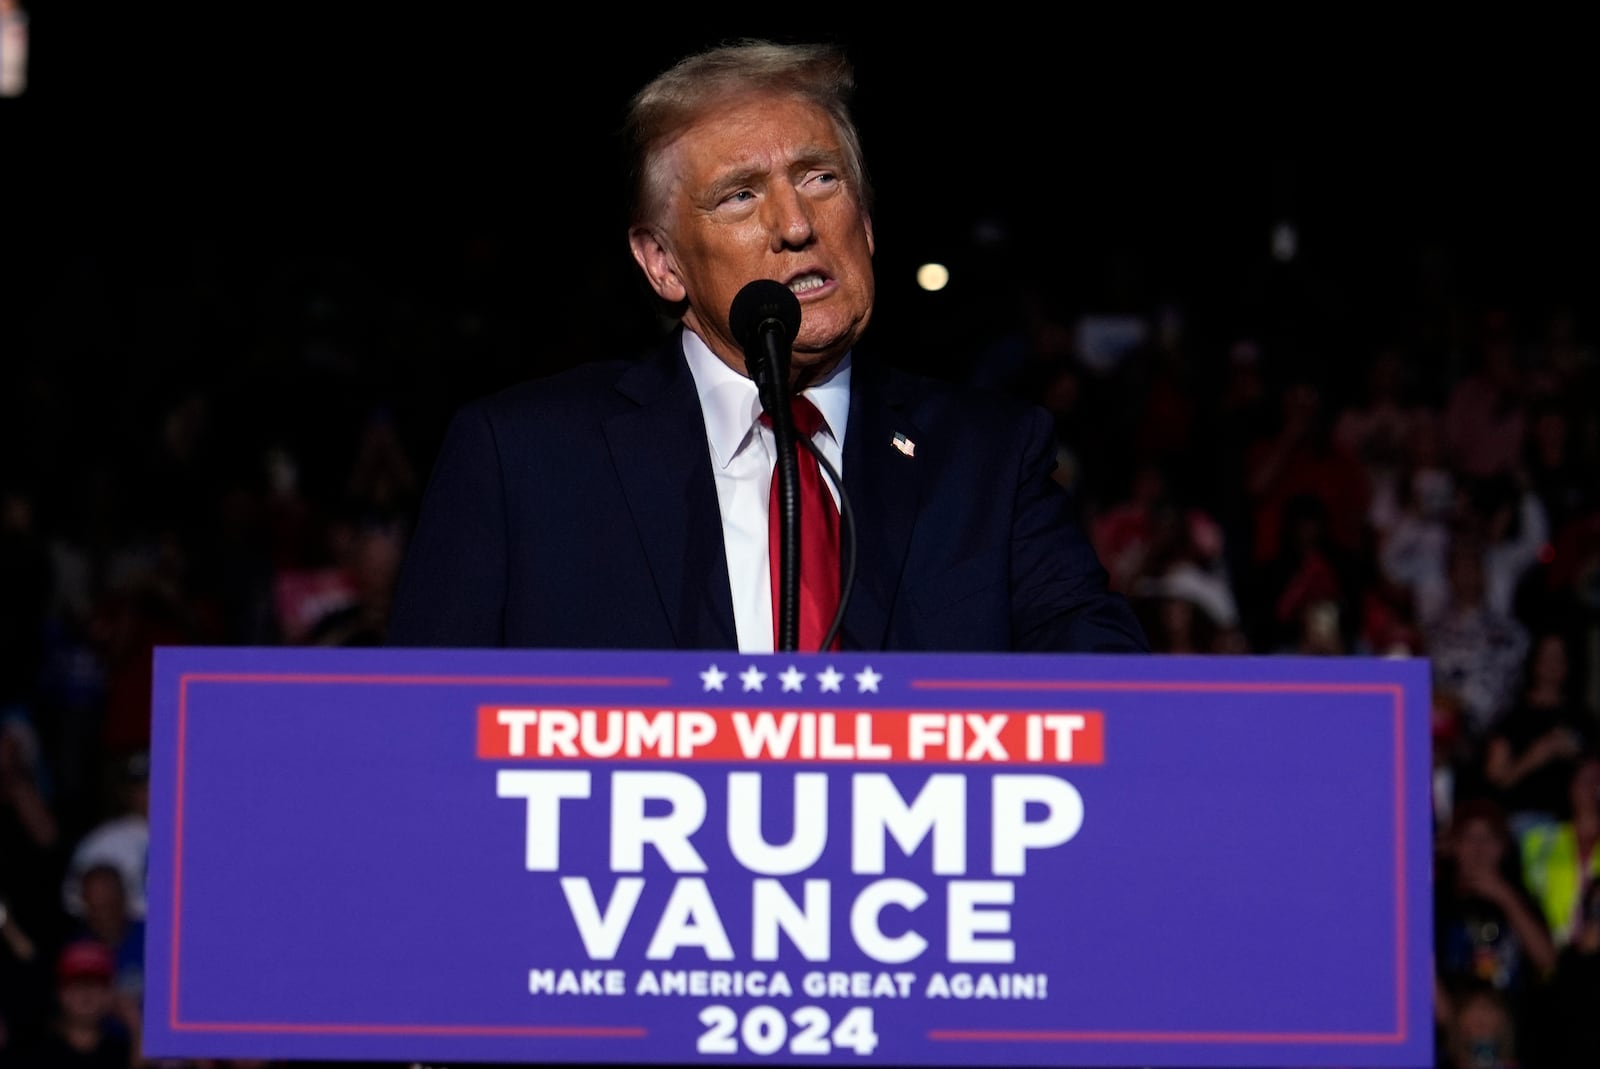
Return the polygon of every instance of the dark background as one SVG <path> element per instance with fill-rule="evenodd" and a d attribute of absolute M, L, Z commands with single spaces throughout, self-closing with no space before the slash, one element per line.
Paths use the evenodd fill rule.
<path fill-rule="evenodd" d="M 1328 25 L 1173 21 L 1155 16 L 1010 15 L 1003 11 L 898 19 L 899 29 L 843 29 L 839 15 L 641 21 L 622 13 L 466 3 L 400 7 L 338 4 L 119 6 L 108 12 L 34 3 L 32 93 L 4 103 L 12 222 L 46 209 L 39 237 L 136 240 L 154 253 L 195 233 L 223 241 L 362 242 L 373 258 L 469 231 L 506 239 L 557 287 L 570 257 L 623 257 L 610 138 L 629 92 L 684 50 L 737 32 L 841 40 L 858 62 L 860 120 L 881 199 L 879 214 L 887 288 L 908 285 L 897 268 L 926 255 L 961 263 L 974 255 L 976 223 L 998 221 L 1017 256 L 1094 291 L 1113 252 L 1134 251 L 1161 284 L 1201 287 L 1264 256 L 1269 222 L 1290 215 L 1301 223 L 1305 256 L 1346 280 L 1354 295 L 1395 284 L 1425 245 L 1454 255 L 1475 287 L 1590 286 L 1596 217 L 1589 146 L 1596 77 L 1575 26 L 1526 19 L 1476 25 L 1459 16 L 1426 26 L 1358 25 L 1346 11 Z"/>
<path fill-rule="evenodd" d="M 626 250 L 613 134 L 629 93 L 684 50 L 741 33 L 841 41 L 858 63 L 858 112 L 876 188 L 880 307 L 869 339 L 895 361 L 958 377 L 1014 319 L 1016 294 L 1037 290 L 1058 317 L 1179 307 L 1202 368 L 1241 336 L 1266 342 L 1277 366 L 1355 367 L 1384 335 L 1428 329 L 1418 375 L 1439 385 L 1464 370 L 1460 318 L 1506 307 L 1531 324 L 1552 304 L 1592 307 L 1599 221 L 1591 156 L 1594 65 L 1575 26 L 1529 18 L 1477 23 L 1460 14 L 1411 24 L 1344 11 L 1303 14 L 1301 23 L 1162 15 L 953 9 L 905 12 L 888 27 L 867 11 L 641 19 L 635 11 L 471 4 L 426 7 L 324 4 L 121 6 L 109 11 L 33 3 L 31 92 L 4 104 L 4 352 L 31 361 L 79 360 L 84 388 L 155 408 L 324 316 L 366 390 L 409 414 L 419 462 L 430 456 L 443 410 L 465 396 L 578 361 L 647 344 L 657 329 Z M 950 289 L 931 295 L 913 285 L 914 265 L 930 257 L 952 267 Z M 1275 222 L 1294 224 L 1300 254 L 1287 264 L 1268 255 Z"/>

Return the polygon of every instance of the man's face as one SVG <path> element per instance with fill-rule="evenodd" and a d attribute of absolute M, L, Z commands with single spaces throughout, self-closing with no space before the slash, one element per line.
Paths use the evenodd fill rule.
<path fill-rule="evenodd" d="M 665 149 L 665 182 L 655 226 L 636 227 L 629 236 L 633 252 L 656 292 L 668 302 L 688 301 L 684 320 L 723 361 L 744 372 L 743 353 L 727 322 L 731 302 L 744 285 L 755 279 L 773 279 L 788 285 L 799 299 L 803 321 L 792 347 L 793 371 L 807 379 L 832 368 L 859 338 L 870 319 L 874 297 L 872 223 L 845 175 L 845 151 L 827 114 L 804 100 L 780 95 L 765 95 L 734 103 L 689 128 Z"/>
<path fill-rule="evenodd" d="M 69 1021 L 75 1024 L 92 1024 L 100 1022 L 111 1010 L 113 1002 L 113 990 L 110 981 L 97 978 L 75 978 L 62 983 L 59 988 L 59 1001 L 63 1012 Z"/>

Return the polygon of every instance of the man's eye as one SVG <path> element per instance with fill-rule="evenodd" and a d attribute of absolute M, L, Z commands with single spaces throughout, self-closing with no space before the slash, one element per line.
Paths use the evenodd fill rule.
<path fill-rule="evenodd" d="M 726 197 L 724 203 L 743 203 L 754 199 L 755 194 L 751 190 L 743 189 L 735 192 Z"/>

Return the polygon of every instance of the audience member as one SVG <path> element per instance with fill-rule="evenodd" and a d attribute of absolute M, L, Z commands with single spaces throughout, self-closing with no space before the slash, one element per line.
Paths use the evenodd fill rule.
<path fill-rule="evenodd" d="M 1446 445 L 1454 471 L 1470 480 L 1509 475 L 1521 463 L 1526 421 L 1526 385 L 1519 365 L 1516 344 L 1509 316 L 1503 309 L 1491 309 L 1484 318 L 1477 342 L 1477 365 L 1450 388 L 1444 410 Z"/>
<path fill-rule="evenodd" d="M 134 915 L 125 885 L 125 876 L 117 866 L 108 862 L 97 862 L 87 867 L 78 883 L 83 906 L 74 938 L 95 940 L 111 951 L 114 967 L 113 986 L 119 1012 L 132 1025 L 139 1020 L 144 988 L 144 918 Z"/>
<path fill-rule="evenodd" d="M 134 919 L 143 919 L 147 910 L 145 898 L 149 836 L 148 808 L 149 804 L 148 755 L 142 753 L 129 756 L 123 766 L 120 787 L 120 811 L 108 816 L 84 835 L 72 852 L 62 886 L 62 901 L 68 915 L 81 920 L 86 912 L 82 882 L 86 873 L 96 865 L 109 864 L 121 874 L 129 916 Z"/>
<path fill-rule="evenodd" d="M 1545 1064 L 1555 1069 L 1600 1065 L 1600 971 L 1600 878 L 1590 881 L 1583 903 L 1581 920 L 1567 944 L 1561 949 L 1554 972 L 1548 984 L 1548 1009 L 1539 1015 L 1539 1045 Z"/>
<path fill-rule="evenodd" d="M 1252 637 L 1253 647 L 1264 652 L 1328 654 L 1345 651 L 1348 637 L 1345 629 L 1352 623 L 1352 609 L 1356 604 L 1354 578 L 1355 554 L 1335 539 L 1326 501 L 1314 494 L 1302 494 L 1285 503 L 1282 512 L 1282 532 L 1278 554 L 1261 563 L 1255 604 L 1251 616 L 1257 629 Z"/>
<path fill-rule="evenodd" d="M 1194 606 L 1206 614 L 1205 626 L 1214 631 L 1234 629 L 1239 623 L 1221 525 L 1204 510 L 1181 500 L 1163 465 L 1151 460 L 1138 465 L 1127 497 L 1103 510 L 1091 523 L 1090 533 L 1113 587 L 1136 601 L 1177 600 Z"/>
<path fill-rule="evenodd" d="M 1570 780 L 1577 757 L 1585 745 L 1594 741 L 1599 726 L 1581 705 L 1573 684 L 1567 635 L 1556 630 L 1538 634 L 1531 644 L 1521 696 L 1508 712 L 1491 726 L 1484 753 L 1484 773 L 1519 836 L 1530 825 L 1558 820 L 1568 806 Z"/>
<path fill-rule="evenodd" d="M 1378 486 L 1369 511 L 1369 527 L 1373 533 L 1378 574 L 1407 593 L 1416 620 L 1426 620 L 1437 616 L 1448 593 L 1447 568 L 1451 523 L 1457 507 L 1456 477 L 1443 461 L 1438 419 L 1421 417 L 1412 424 L 1405 467 L 1390 484 Z"/>
<path fill-rule="evenodd" d="M 1543 568 L 1535 584 L 1537 596 L 1525 598 L 1526 611 L 1540 611 L 1547 620 L 1568 622 L 1585 629 L 1592 635 L 1600 625 L 1600 506 L 1570 520 L 1557 531 L 1552 541 L 1549 565 Z M 1595 645 L 1592 641 L 1582 674 L 1590 687 L 1590 706 L 1600 706 L 1600 657 L 1593 652 Z M 1600 470 L 1595 476 L 1600 485 Z"/>
<path fill-rule="evenodd" d="M 1367 656 L 1412 657 L 1425 655 L 1425 642 L 1411 591 L 1388 577 L 1375 563 L 1364 581 L 1357 583 L 1359 620 L 1353 652 Z"/>
<path fill-rule="evenodd" d="M 1312 499 L 1320 504 L 1329 543 L 1341 554 L 1356 554 L 1363 549 L 1372 490 L 1366 469 L 1361 462 L 1334 439 L 1322 388 L 1311 376 L 1301 376 L 1288 383 L 1279 394 L 1279 417 L 1275 428 L 1251 444 L 1244 459 L 1243 482 L 1252 504 L 1252 552 L 1258 566 L 1279 559 L 1291 534 L 1291 503 Z"/>
<path fill-rule="evenodd" d="M 1443 1028 L 1444 1049 L 1440 1052 L 1442 1065 L 1447 1069 L 1522 1069 L 1518 1041 L 1519 1032 L 1515 1017 L 1504 994 L 1490 986 L 1477 985 L 1460 995 L 1454 1002 L 1451 1013 Z"/>
<path fill-rule="evenodd" d="M 1482 540 L 1484 560 L 1485 601 L 1490 608 L 1503 615 L 1515 614 L 1518 590 L 1528 574 L 1546 550 L 1550 535 L 1550 528 L 1542 500 L 1528 488 L 1526 474 L 1519 468 L 1510 475 L 1483 480 L 1472 486 L 1455 525 L 1457 533 L 1465 531 Z"/>
<path fill-rule="evenodd" d="M 391 603 L 403 551 L 403 533 L 398 523 L 337 517 L 330 525 L 337 568 L 349 592 L 349 601 L 331 606 L 313 619 L 305 635 L 306 643 L 325 646 L 381 646 L 384 641 Z"/>
<path fill-rule="evenodd" d="M 1335 444 L 1357 458 L 1366 470 L 1374 503 L 1397 495 L 1397 484 L 1409 474 L 1411 465 L 1409 457 L 1420 425 L 1433 419 L 1432 413 L 1413 399 L 1410 380 L 1415 368 L 1402 345 L 1387 342 L 1379 346 L 1366 367 L 1365 391 L 1360 400 L 1340 407 L 1334 416 L 1333 437 Z"/>
<path fill-rule="evenodd" d="M 301 492 L 292 461 L 284 454 L 277 454 L 269 499 L 273 514 L 285 523 L 282 533 L 294 535 L 278 544 L 271 583 L 279 640 L 286 645 L 373 646 L 382 644 L 405 534 L 416 503 L 416 479 L 387 409 L 378 408 L 369 413 L 361 427 L 355 458 L 339 499 L 318 507 Z"/>
<path fill-rule="evenodd" d="M 1458 1016 L 1472 990 L 1485 985 L 1505 998 L 1515 1020 L 1521 1021 L 1528 1001 L 1554 966 L 1557 952 L 1538 905 L 1523 883 L 1515 841 L 1498 805 L 1481 797 L 1460 802 L 1446 831 L 1435 880 L 1434 947 L 1442 1000 L 1440 1010 L 1446 1020 Z"/>
<path fill-rule="evenodd" d="M 420 501 L 420 489 L 414 466 L 401 438 L 393 413 L 387 405 L 376 405 L 367 412 L 360 427 L 355 456 L 345 483 L 342 511 L 364 524 L 381 527 L 388 527 L 409 521 Z"/>
<path fill-rule="evenodd" d="M 1587 889 L 1600 880 L 1600 747 L 1590 746 L 1571 766 L 1568 784 L 1568 800 L 1560 819 L 1530 826 L 1523 834 L 1520 844 L 1520 863 L 1523 880 L 1541 909 L 1544 923 L 1558 949 L 1568 943 L 1581 925 Z"/>
<path fill-rule="evenodd" d="M 110 951 L 94 940 L 79 940 L 65 945 L 56 962 L 56 1007 L 49 1025 L 33 1043 L 19 1051 L 14 1061 L 16 1069 L 125 1069 L 132 1065 L 133 1045 L 125 1023 L 117 1014 L 113 987 L 114 965 Z"/>
<path fill-rule="evenodd" d="M 1463 534 L 1452 539 L 1448 559 L 1448 592 L 1436 618 L 1423 621 L 1425 643 L 1431 660 L 1434 685 L 1454 692 L 1461 698 L 1469 738 L 1476 749 L 1481 747 L 1491 726 L 1510 709 L 1521 681 L 1530 639 L 1527 627 L 1515 617 L 1497 610 L 1487 602 L 1484 547 L 1479 539 Z"/>
<path fill-rule="evenodd" d="M 1600 501 L 1600 487 L 1595 478 L 1597 472 L 1593 457 L 1585 458 L 1584 425 L 1574 411 L 1575 401 L 1567 396 L 1541 396 L 1530 407 L 1525 457 L 1522 465 L 1530 492 L 1536 495 L 1551 528 L 1559 528 L 1568 522 L 1593 510 Z M 1587 448 L 1593 450 L 1600 442 L 1592 442 Z"/>

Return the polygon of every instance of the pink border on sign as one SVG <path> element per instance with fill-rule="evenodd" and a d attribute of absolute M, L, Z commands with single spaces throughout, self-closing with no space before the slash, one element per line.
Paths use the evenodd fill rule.
<path fill-rule="evenodd" d="M 1342 1041 L 1366 1044 L 1404 1044 L 1408 1039 L 1406 969 L 1407 912 L 1405 906 L 1405 791 L 1404 689 L 1394 684 L 1241 683 L 1100 681 L 1096 682 L 1046 680 L 1040 681 L 914 680 L 912 689 L 937 690 L 1087 691 L 1127 691 L 1364 694 L 1391 696 L 1395 747 L 1394 773 L 1396 956 L 1396 1030 L 1388 1033 L 1116 1032 L 1036 1030 L 930 1030 L 926 1036 L 934 1041 L 1099 1042 L 1267 1043 L 1324 1043 Z"/>
<path fill-rule="evenodd" d="M 382 674 L 246 673 L 192 672 L 179 675 L 173 866 L 173 894 L 168 1025 L 173 1032 L 251 1032 L 293 1034 L 407 1035 L 471 1035 L 517 1037 L 614 1038 L 645 1038 L 649 1031 L 641 1026 L 523 1026 L 363 1025 L 214 1022 L 199 1024 L 180 1021 L 178 1010 L 183 856 L 183 822 L 185 799 L 186 736 L 190 682 L 257 684 L 328 684 L 471 685 L 558 685 L 636 687 L 667 687 L 671 681 L 665 677 L 531 676 L 527 677 L 403 676 Z"/>
<path fill-rule="evenodd" d="M 927 1039 L 948 1042 L 1012 1042 L 1327 1043 L 1400 1044 L 1407 1041 L 1405 862 L 1405 791 L 1404 689 L 1396 684 L 1344 684 L 1276 683 L 1000 681 L 924 679 L 910 681 L 912 690 L 947 690 L 1377 694 L 1391 697 L 1395 743 L 1394 790 L 1396 886 L 1396 1030 L 1390 1033 L 1126 1032 L 1036 1030 L 929 1030 Z M 180 1022 L 178 1010 L 188 687 L 191 682 L 263 684 L 538 685 L 665 687 L 672 681 L 664 677 L 595 677 L 573 676 L 496 677 L 226 673 L 196 672 L 179 675 L 175 801 L 173 899 L 168 1025 L 175 1032 L 251 1032 L 306 1034 L 437 1035 L 590 1038 L 644 1038 L 649 1031 L 641 1026 L 524 1026 L 362 1025 L 216 1022 L 200 1024 Z"/>

